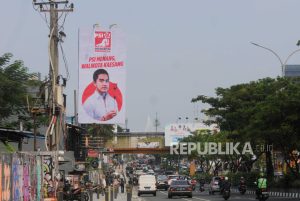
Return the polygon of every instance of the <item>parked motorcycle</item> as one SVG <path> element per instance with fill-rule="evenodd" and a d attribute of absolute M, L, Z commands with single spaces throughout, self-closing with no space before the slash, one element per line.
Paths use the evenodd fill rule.
<path fill-rule="evenodd" d="M 229 189 L 225 189 L 224 188 L 223 193 L 222 195 L 225 200 L 228 200 L 230 196 L 230 190 Z"/>
<path fill-rule="evenodd" d="M 84 201 L 89 201 L 89 195 L 88 193 L 84 191 L 83 193 L 81 189 L 82 188 L 78 188 L 74 189 L 70 184 L 65 184 L 64 190 L 63 199 L 69 201 L 78 200 L 82 200 L 82 197 Z"/>

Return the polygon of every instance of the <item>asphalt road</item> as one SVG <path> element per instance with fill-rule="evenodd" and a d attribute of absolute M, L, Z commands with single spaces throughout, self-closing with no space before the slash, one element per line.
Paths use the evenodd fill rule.
<path fill-rule="evenodd" d="M 141 195 L 142 201 L 166 201 L 175 200 L 180 201 L 178 200 L 185 201 L 220 201 L 224 200 L 221 195 L 220 196 L 217 192 L 215 195 L 209 195 L 207 191 L 201 192 L 193 192 L 193 198 L 183 197 L 179 197 L 175 196 L 171 199 L 168 199 L 167 195 L 167 191 L 157 191 L 157 196 L 155 197 L 152 195 Z M 255 195 L 241 195 L 237 193 L 231 193 L 231 197 L 227 200 L 242 201 L 253 200 L 255 201 Z M 289 198 L 275 197 L 271 197 L 267 200 L 270 201 L 284 201 L 297 200 L 299 201 L 299 198 Z"/>

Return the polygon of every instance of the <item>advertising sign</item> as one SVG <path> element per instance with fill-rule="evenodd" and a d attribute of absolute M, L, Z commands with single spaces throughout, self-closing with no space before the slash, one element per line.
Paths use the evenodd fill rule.
<path fill-rule="evenodd" d="M 138 142 L 137 147 L 140 148 L 159 148 L 159 142 Z"/>
<path fill-rule="evenodd" d="M 165 146 L 171 146 L 178 143 L 182 138 L 187 137 L 190 135 L 192 135 L 191 132 L 190 128 L 188 124 L 179 124 L 173 123 L 175 124 L 170 124 L 165 127 Z"/>
<path fill-rule="evenodd" d="M 165 146 L 171 146 L 177 144 L 182 138 L 187 137 L 190 135 L 192 135 L 192 132 L 194 132 L 198 130 L 211 130 L 213 131 L 217 129 L 217 131 L 219 131 L 215 125 L 208 126 L 202 123 L 172 123 L 174 124 L 170 124 L 165 127 Z"/>
<path fill-rule="evenodd" d="M 124 36 L 121 30 L 116 25 L 106 29 L 98 26 L 87 28 L 79 28 L 79 72 L 78 107 L 78 119 L 79 123 L 117 124 L 125 124 L 125 100 L 126 62 L 125 64 L 126 54 L 124 40 Z"/>

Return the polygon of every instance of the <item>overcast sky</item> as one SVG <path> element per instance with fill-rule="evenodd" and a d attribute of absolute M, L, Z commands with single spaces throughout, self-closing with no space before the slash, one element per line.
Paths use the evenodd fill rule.
<path fill-rule="evenodd" d="M 144 131 L 148 117 L 154 121 L 156 113 L 161 124 L 158 130 L 163 130 L 165 125 L 174 122 L 180 117 L 185 121 L 187 116 L 191 122 L 195 117 L 203 118 L 199 111 L 205 106 L 191 103 L 191 98 L 201 95 L 215 96 L 215 87 L 226 87 L 267 77 L 274 78 L 281 75 L 281 66 L 277 58 L 270 52 L 261 48 L 251 45 L 250 40 L 272 49 L 280 56 L 283 61 L 297 48 L 296 44 L 300 36 L 300 0 L 228 0 L 224 1 L 212 0 L 139 0 L 111 1 L 95 0 L 71 0 L 75 7 L 74 12 L 67 14 L 64 25 L 64 31 L 67 35 L 63 47 L 68 63 L 70 77 L 65 92 L 68 96 L 67 105 L 67 115 L 74 115 L 73 92 L 77 90 L 78 80 L 78 28 L 90 26 L 97 23 L 105 27 L 116 23 L 127 35 L 127 75 L 126 116 L 128 120 L 128 127 L 133 131 Z M 31 72 L 41 72 L 44 78 L 49 72 L 48 52 L 48 41 L 49 29 L 43 13 L 39 13 L 34 9 L 30 0 L 11 0 L 1 2 L 0 11 L 0 55 L 9 52 L 13 53 L 15 59 L 22 59 Z M 300 53 L 291 57 L 287 64 L 300 64 Z M 60 74 L 66 76 L 64 64 L 60 62 Z"/>

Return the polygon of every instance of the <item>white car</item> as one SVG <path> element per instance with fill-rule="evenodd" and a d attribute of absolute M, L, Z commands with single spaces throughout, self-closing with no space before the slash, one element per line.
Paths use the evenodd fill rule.
<path fill-rule="evenodd" d="M 139 177 L 138 196 L 139 196 L 143 194 L 154 194 L 152 195 L 156 196 L 156 190 L 157 192 L 156 183 L 156 177 L 153 175 L 142 175 Z"/>

